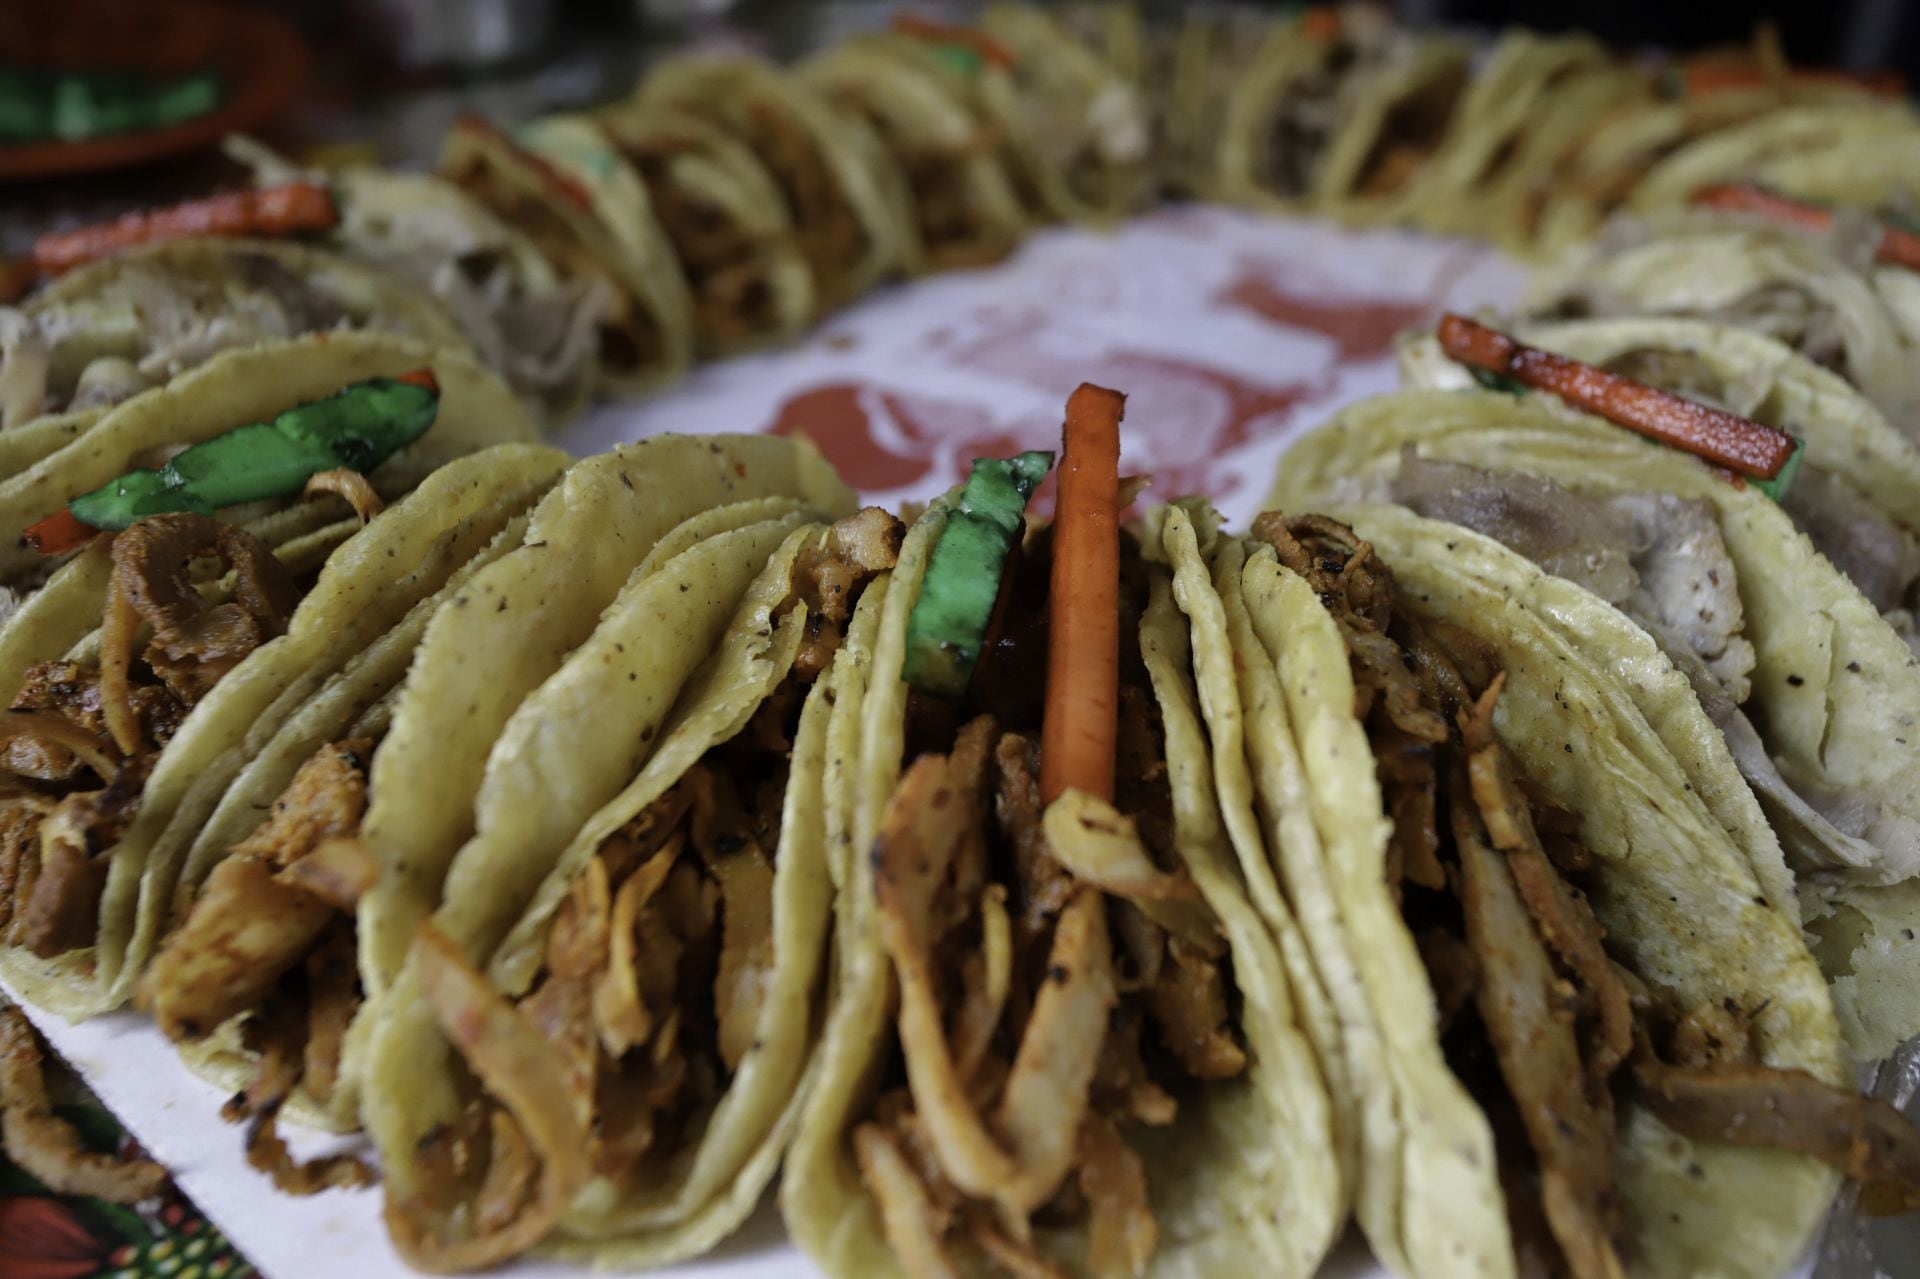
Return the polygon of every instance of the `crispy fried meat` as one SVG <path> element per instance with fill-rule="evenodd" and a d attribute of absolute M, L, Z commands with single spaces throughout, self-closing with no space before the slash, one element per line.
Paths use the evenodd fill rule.
<path fill-rule="evenodd" d="M 147 665 L 184 704 L 193 705 L 251 651 L 285 630 L 300 595 L 289 573 L 266 545 L 239 528 L 199 515 L 181 513 L 146 517 L 114 536 L 112 573 L 101 633 L 101 692 L 107 724 L 124 754 L 142 750 L 141 726 L 129 681 L 136 640 L 142 621 L 152 628 L 152 638 L 143 655 Z M 195 562 L 211 555 L 233 570 L 233 600 L 213 606 L 195 587 L 192 572 Z"/>
<path fill-rule="evenodd" d="M 833 524 L 823 543 L 804 548 L 795 563 L 793 600 L 807 606 L 806 633 L 793 669 L 803 682 L 810 682 L 826 669 L 841 641 L 844 626 L 863 587 L 873 576 L 894 567 L 904 538 L 905 524 L 880 507 L 867 507 Z"/>
<path fill-rule="evenodd" d="M 55 1114 L 46 1091 L 41 1050 L 34 1031 L 24 1015 L 12 1005 L 0 1002 L 0 1133 L 7 1157 L 55 1193 L 83 1196 L 121 1204 L 134 1204 L 161 1192 L 167 1184 L 167 1174 L 157 1163 L 143 1157 L 126 1158 L 87 1150 L 73 1127 Z"/>

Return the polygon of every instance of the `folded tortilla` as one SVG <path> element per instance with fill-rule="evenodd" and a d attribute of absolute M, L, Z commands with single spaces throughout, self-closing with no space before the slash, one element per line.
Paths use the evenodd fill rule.
<path fill-rule="evenodd" d="M 702 356 L 718 356 L 795 335 L 815 318 L 814 280 L 777 184 L 750 148 L 718 125 L 692 113 L 628 102 L 601 109 L 594 117 L 614 150 L 645 182 L 653 212 L 673 245 L 690 294 L 696 347 Z"/>
<path fill-rule="evenodd" d="M 7 627 L 8 658 L 37 665 L 6 673 L 15 691 L 12 767 L 25 777 L 45 777 L 46 744 L 35 758 L 20 752 L 36 743 L 59 742 L 87 761 L 69 734 L 46 735 L 71 723 L 85 740 L 87 696 L 108 704 L 113 600 L 139 599 L 179 620 L 153 623 L 156 649 L 181 653 L 169 693 L 140 678 L 131 685 L 140 741 L 125 756 L 89 764 L 102 789 L 85 791 L 86 773 L 65 768 L 53 796 L 36 787 L 8 810 L 9 936 L 0 964 L 14 988 L 35 1002 L 73 1018 L 109 1010 L 128 999 L 193 865 L 190 846 L 234 784 L 269 766 L 262 753 L 313 694 L 355 664 L 416 606 L 461 572 L 558 471 L 563 455 L 528 445 L 504 445 L 452 461 L 351 537 L 334 527 L 284 541 L 276 554 L 244 533 L 219 533 L 219 555 L 237 574 L 230 587 L 216 577 L 205 605 L 195 598 L 189 571 L 193 560 L 214 550 L 216 523 L 197 516 L 157 516 L 115 536 L 112 566 L 92 548 L 52 586 L 61 609 L 24 609 Z M 89 595 L 97 614 L 106 603 L 105 628 L 61 652 L 67 626 Z M 72 855 L 66 823 L 86 834 L 83 856 Z M 123 541 L 145 548 L 122 566 L 117 553 Z M 279 635 L 271 628 L 276 614 L 289 608 Z M 350 708 L 357 717 L 377 693 Z M 299 374 L 284 367 L 280 387 Z M 259 416 L 242 407 L 241 422 Z"/>
<path fill-rule="evenodd" d="M 1618 606 L 1643 627 L 1690 682 L 1802 877 L 1869 888 L 1905 885 L 1920 866 L 1920 826 L 1910 785 L 1920 719 L 1920 685 L 1907 642 L 1771 500 L 1750 488 L 1736 488 L 1693 459 L 1628 437 L 1612 425 L 1493 392 L 1406 392 L 1357 405 L 1292 449 L 1280 470 L 1272 503 L 1303 510 L 1317 497 L 1385 499 L 1477 529 Z M 1885 1029 L 1889 1013 L 1849 1018 L 1851 1047 L 1866 1056 L 1871 1045 L 1855 1032 L 1871 1022 Z M 1615 676 L 1633 683 L 1625 657 Z"/>
<path fill-rule="evenodd" d="M 1139 83 L 1109 57 L 1101 45 L 1080 40 L 1052 15 L 1030 5 L 999 3 L 988 6 L 979 17 L 980 29 L 1012 54 L 1012 65 L 1000 73 L 985 67 L 978 74 L 978 93 L 990 116 L 1008 133 L 1031 217 L 1108 225 L 1136 211 L 1149 197 L 1152 185 L 1150 123 Z M 1124 39 L 1124 15 L 1116 13 L 1103 35 Z"/>
<path fill-rule="evenodd" d="M 792 1133 L 796 1097 L 825 1011 L 826 936 L 832 910 L 822 805 L 828 719 L 838 687 L 819 645 L 838 638 L 833 603 L 815 594 L 811 575 L 867 515 L 825 528 L 815 507 L 739 502 L 673 530 L 629 579 L 588 640 L 519 708 L 493 749 L 476 812 L 517 796 L 511 822 L 482 823 L 449 867 L 445 897 L 400 970 L 371 1043 L 367 1120 L 388 1172 L 388 1221 L 403 1252 L 435 1268 L 481 1265 L 532 1246 L 609 1265 L 654 1265 L 710 1249 L 753 1209 Z M 513 1221 L 450 1213 L 434 1147 L 470 1116 L 512 1112 L 532 1146 L 542 1193 Z M 493 1072 L 495 1045 L 474 1038 L 449 973 L 499 1014 L 539 1031 L 551 1055 L 510 1077 Z M 539 738 L 591 730 L 625 744 L 580 768 L 540 767 Z M 537 1119 L 519 1103 L 518 1084 L 549 1067 L 566 1084 L 552 1111 Z M 510 1152 L 494 1146 L 495 1163 L 510 1169 Z"/>
<path fill-rule="evenodd" d="M 1007 256 L 1024 236 L 1029 220 L 1009 162 L 1009 143 L 974 91 L 970 76 L 987 74 L 959 70 L 944 62 L 938 50 L 913 36 L 882 34 L 855 38 L 802 62 L 794 73 L 839 115 L 870 128 L 894 168 L 886 182 L 899 231 L 900 263 L 911 274 L 987 264 Z"/>
<path fill-rule="evenodd" d="M 74 438 L 101 412 L 199 366 L 220 352 L 310 334 L 352 329 L 400 335 L 453 351 L 466 352 L 466 341 L 448 311 L 389 276 L 321 248 L 278 241 L 206 238 L 168 242 L 136 249 L 83 266 L 57 278 L 13 309 L 0 310 L 0 449 L 0 475 L 14 475 Z"/>
<path fill-rule="evenodd" d="M 1920 122 L 1909 102 L 1871 97 L 1850 97 L 1775 111 L 1697 139 L 1662 159 L 1645 174 L 1625 206 L 1632 211 L 1643 212 L 1685 204 L 1701 187 L 1752 180 L 1776 166 L 1883 135 L 1912 136 Z"/>
<path fill-rule="evenodd" d="M 1392 206 L 1435 153 L 1468 84 L 1469 47 L 1461 40 L 1407 33 L 1375 11 L 1348 10 L 1333 35 L 1310 34 L 1297 24 L 1280 26 L 1269 36 L 1250 73 L 1235 84 L 1218 144 L 1217 191 L 1226 198 L 1282 210 L 1325 210 L 1349 220 L 1363 220 Z"/>
<path fill-rule="evenodd" d="M 464 117 L 448 135 L 442 150 L 439 174 L 527 237 L 573 285 L 592 290 L 601 300 L 595 345 L 600 381 L 620 394 L 654 389 L 680 376 L 692 358 L 692 309 L 671 243 L 653 214 L 646 187 L 626 164 L 594 163 L 593 156 L 606 156 L 607 144 L 587 117 L 557 115 L 532 122 L 510 137 L 477 117 Z"/>
<path fill-rule="evenodd" d="M 1128 684 L 1121 701 L 1158 723 L 1164 767 L 1122 787 L 1121 804 L 1153 806 L 1155 787 L 1167 785 L 1170 869 L 1144 872 L 1160 905 L 1134 906 L 1127 886 L 1095 889 L 1099 869 L 1071 853 L 1069 824 L 1092 821 L 1135 841 L 1133 820 L 1091 799 L 1063 798 L 1041 819 L 1036 796 L 1020 802 L 1049 830 L 1049 848 L 1072 867 L 1070 904 L 1036 923 L 1004 870 L 950 872 L 972 888 L 944 884 L 936 865 L 967 866 L 974 838 L 1000 839 L 994 807 L 951 770 L 984 766 L 1005 797 L 1021 795 L 1029 747 L 1015 731 L 994 740 L 984 719 L 963 729 L 950 757 L 926 753 L 903 771 L 908 705 L 901 670 L 907 622 L 947 511 L 940 504 L 914 525 L 882 601 L 870 590 L 835 668 L 846 676 L 828 731 L 829 861 L 838 888 L 834 1002 L 783 1185 L 782 1206 L 792 1236 L 829 1275 L 923 1275 L 1039 1257 L 1077 1270 L 1158 1275 L 1247 1272 L 1309 1276 L 1317 1270 L 1346 1212 L 1341 1164 L 1330 1138 L 1327 1098 L 1289 970 L 1246 895 L 1216 800 L 1189 643 L 1164 566 L 1147 568 L 1138 635 L 1146 684 Z M 1186 1079 L 1164 1113 L 1142 1100 L 1140 1123 L 1089 1097 L 1083 1069 L 1097 1053 L 1122 1061 L 1149 1011 L 1105 986 L 1121 952 L 1149 955 L 1161 924 L 1214 938 L 1210 971 L 1238 991 L 1237 1069 Z M 1017 1053 L 1004 1041 L 984 1048 L 962 1011 L 945 1035 L 927 1013 L 929 952 L 971 893 L 979 893 L 986 972 L 994 972 L 995 902 L 1004 902 L 1023 953 L 1011 960 L 1018 990 L 1030 959 L 1050 975 L 1029 1016 L 1024 996 L 1007 995 L 1009 1026 L 1028 1021 Z M 1181 1042 L 1191 1049 L 1223 1043 L 1201 984 L 1183 1004 L 1210 1032 Z M 1064 1180 L 1087 1188 L 1088 1202 L 1027 1218 Z M 959 985 L 979 992 L 999 989 L 970 958 Z M 938 1193 L 959 1208 L 937 1217 L 922 1196 Z M 1002 1092 L 991 1134 L 981 1113 Z M 1011 1058 L 1011 1079 L 981 1066 Z M 1058 1076 L 1032 1094 L 1036 1069 Z M 1109 943 L 1104 910 L 1119 921 Z"/>
<path fill-rule="evenodd" d="M 866 123 L 834 111 L 798 77 L 768 63 L 746 56 L 693 55 L 673 58 L 651 69 L 636 91 L 637 101 L 697 114 L 729 130 L 756 154 L 783 194 L 802 253 L 811 268 L 819 310 L 833 309 L 857 297 L 902 265 L 908 227 L 899 214 L 903 179 Z"/>
<path fill-rule="evenodd" d="M 1779 1086 L 1852 1086 L 1821 976 L 1790 918 L 1766 899 L 1751 864 L 1609 669 L 1559 628 L 1606 606 L 1588 595 L 1566 619 L 1535 612 L 1525 588 L 1539 573 L 1497 545 L 1392 511 L 1353 510 L 1359 533 L 1308 518 L 1289 523 L 1281 542 L 1301 571 L 1280 562 L 1266 535 L 1217 549 L 1210 570 L 1230 633 L 1264 812 L 1297 831 L 1291 844 L 1269 843 L 1273 875 L 1301 912 L 1312 957 L 1336 1006 L 1359 1134 L 1358 1218 L 1376 1254 L 1401 1274 L 1501 1276 L 1540 1263 L 1586 1275 L 1633 1273 L 1777 1275 L 1797 1257 L 1824 1216 L 1838 1178 L 1813 1159 L 1683 1136 L 1662 1124 L 1641 1082 L 1646 1059 L 1624 1064 L 1629 1000 L 1614 963 L 1655 1007 L 1734 1009 L 1755 1064 L 1809 1074 Z M 1554 869 L 1540 840 L 1571 857 L 1573 840 L 1590 860 L 1583 871 Z M 1635 1072 L 1616 1106 L 1605 1074 Z M 1475 1008 L 1482 1056 L 1462 1055 Z M 1505 683 L 1481 696 L 1490 669 Z M 1190 608 L 1196 632 L 1214 625 Z"/>
<path fill-rule="evenodd" d="M 432 174 L 398 172 L 371 166 L 329 171 L 300 167 L 251 138 L 233 135 L 223 144 L 228 156 L 247 166 L 262 187 L 302 180 L 322 184 L 331 192 L 341 221 L 323 240 L 330 248 L 422 290 L 443 304 L 482 363 L 504 378 L 550 427 L 569 421 L 591 394 L 596 376 L 596 323 L 608 304 L 607 286 L 593 280 L 564 278 L 561 262 L 550 261 L 532 239 L 452 184 Z"/>
<path fill-rule="evenodd" d="M 229 350 L 101 415 L 88 429 L 0 483 L 0 581 L 33 582 L 53 567 L 23 542 L 22 531 L 69 501 L 150 460 L 155 451 L 181 448 L 252 421 L 266 420 L 287 407 L 328 395 L 353 382 L 431 366 L 441 382 L 441 401 L 433 430 L 369 477 L 386 498 L 400 495 L 438 464 L 492 443 L 536 439 L 535 427 L 505 385 L 465 356 L 381 333 L 343 330 Z M 240 519 L 261 513 L 240 508 Z"/>
<path fill-rule="evenodd" d="M 1920 414 L 1920 380 L 1915 373 L 1915 347 L 1906 326 L 1867 272 L 1864 255 L 1837 232 L 1831 237 L 1811 237 L 1771 224 L 1701 212 L 1674 212 L 1624 224 L 1534 276 L 1519 309 L 1522 314 L 1541 320 L 1663 315 L 1696 317 L 1772 335 L 1855 386 L 1906 434 Z"/>
<path fill-rule="evenodd" d="M 1632 97 L 1607 112 L 1582 141 L 1546 197 L 1537 232 L 1537 251 L 1546 254 L 1563 253 L 1596 234 L 1606 221 L 1627 204 L 1644 177 L 1659 163 L 1696 140 L 1787 107 L 1794 101 L 1788 90 L 1770 86 L 1683 94 L 1677 97 Z"/>
<path fill-rule="evenodd" d="M 196 1068 L 239 1092 L 234 1118 L 287 1113 L 338 1128 L 358 1126 L 368 1047 L 417 925 L 441 904 L 443 883 L 458 848 L 471 834 L 491 748 L 530 694 L 585 640 L 623 581 L 736 524 L 785 530 L 808 508 L 800 493 L 838 502 L 845 491 L 808 449 L 770 438 L 661 437 L 566 469 L 561 455 L 541 449 L 537 470 L 523 458 L 500 459 L 537 486 L 478 553 L 337 673 L 319 680 L 302 675 L 275 704 L 296 707 L 275 725 L 262 720 L 248 730 L 247 758 L 202 813 L 170 823 L 161 848 L 183 862 L 175 901 L 140 989 L 143 1002 Z M 363 877 L 341 901 L 321 892 L 350 871 Z M 306 1063 L 290 1077 L 276 1076 L 275 1055 Z M 605 669 L 604 651 L 574 664 Z M 656 584 L 647 601 L 657 608 L 666 589 Z M 565 599 L 552 598 L 553 582 L 568 583 Z"/>
<path fill-rule="evenodd" d="M 1475 221 L 1479 203 L 1488 190 L 1515 170 L 1536 133 L 1561 110 L 1556 102 L 1592 74 L 1606 74 L 1610 57 L 1602 46 L 1587 36 L 1543 36 L 1511 29 L 1504 33 L 1466 86 L 1448 118 L 1446 130 L 1413 180 L 1401 183 L 1396 198 L 1381 213 L 1390 220 L 1408 221 L 1439 231 L 1472 234 L 1480 230 Z M 1577 101 L 1576 118 L 1585 120 L 1588 108 Z"/>

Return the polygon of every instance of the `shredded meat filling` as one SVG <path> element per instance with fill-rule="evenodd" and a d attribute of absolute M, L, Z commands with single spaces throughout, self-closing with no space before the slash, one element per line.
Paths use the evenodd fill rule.
<path fill-rule="evenodd" d="M 963 1273 L 968 1255 L 1015 1277 L 1062 1275 L 1031 1236 L 1036 1221 L 1084 1223 L 1091 1273 L 1115 1277 L 1142 1273 L 1153 1256 L 1159 1230 L 1148 1201 L 1149 1171 L 1126 1136 L 1134 1125 L 1164 1126 L 1177 1115 L 1176 1093 L 1245 1072 L 1225 944 L 1173 848 L 1170 790 L 1152 697 L 1134 683 L 1123 686 L 1118 778 L 1128 813 L 1076 792 L 1046 808 L 1039 802 L 1037 739 L 1027 732 L 1003 732 L 991 716 L 976 717 L 953 737 L 951 752 L 918 757 L 891 802 L 872 859 L 882 940 L 900 982 L 898 1032 L 903 1070 L 852 1135 L 853 1153 L 896 1253 L 913 1279 Z"/>
<path fill-rule="evenodd" d="M 690 168 L 683 161 L 702 164 L 704 145 L 698 133 L 669 124 L 640 136 L 619 136 L 620 147 L 647 185 L 653 211 L 673 243 L 693 294 L 696 331 L 708 349 L 727 349 L 775 328 L 779 319 L 764 237 L 741 226 L 735 213 L 688 181 Z"/>
<path fill-rule="evenodd" d="M 223 1111 L 230 1121 L 247 1123 L 248 1159 L 288 1194 L 312 1194 L 331 1187 L 369 1184 L 370 1172 L 353 1158 L 329 1158 L 302 1164 L 292 1158 L 277 1133 L 278 1114 L 298 1088 L 325 1106 L 339 1087 L 345 1032 L 361 1002 L 352 923 L 357 898 L 373 883 L 374 865 L 357 838 L 367 801 L 366 778 L 375 742 L 361 737 L 325 746 L 301 766 L 258 827 L 215 866 L 163 941 L 139 986 L 138 999 L 170 1039 L 200 1040 L 235 1018 L 242 1018 L 240 1037 L 258 1061 L 252 1079 Z"/>
<path fill-rule="evenodd" d="M 1503 1184 L 1519 1221 L 1537 1212 L 1546 1230 L 1525 1232 L 1527 1254 L 1581 1279 L 1622 1274 L 1623 1207 L 1613 1177 L 1616 1095 L 1622 1091 L 1687 1136 L 1789 1149 L 1812 1155 L 1868 1183 L 1873 1202 L 1907 1211 L 1920 1184 L 1920 1135 L 1892 1109 L 1797 1071 L 1770 1068 L 1755 1062 L 1748 1021 L 1731 1001 L 1674 1015 L 1660 994 L 1628 974 L 1605 950 L 1605 933 L 1576 881 L 1592 870 L 1593 856 L 1576 838 L 1574 818 L 1533 797 L 1494 732 L 1494 711 L 1507 679 L 1490 651 L 1452 629 L 1395 609 L 1391 574 L 1350 530 L 1325 519 L 1268 514 L 1253 526 L 1285 562 L 1308 579 L 1349 637 L 1349 657 L 1386 804 L 1396 818 L 1395 843 L 1408 844 L 1403 813 L 1424 816 L 1413 842 L 1434 854 L 1440 882 L 1422 883 L 1406 853 L 1388 862 L 1440 1003 L 1449 1059 L 1486 1108 L 1500 1139 Z M 1409 691 L 1447 730 L 1433 744 L 1433 766 L 1445 789 L 1434 803 L 1425 774 L 1410 777 L 1402 757 Z"/>
<path fill-rule="evenodd" d="M 603 303 L 598 320 L 598 352 L 600 360 L 615 371 L 628 374 L 646 370 L 660 358 L 663 350 L 661 334 L 653 317 L 646 314 L 629 287 L 592 251 L 550 199 L 515 186 L 482 157 L 475 157 L 467 164 L 442 175 L 504 221 L 527 237 L 569 282 L 586 287 Z"/>
<path fill-rule="evenodd" d="M 904 538 L 905 526 L 898 518 L 878 507 L 868 507 L 833 524 L 822 544 L 806 546 L 797 560 L 794 573 L 794 591 L 788 603 L 798 601 L 807 607 L 804 638 L 795 662 L 795 673 L 806 682 L 822 673 L 839 647 L 845 626 L 861 589 L 875 574 L 893 568 Z"/>
<path fill-rule="evenodd" d="M 865 233 L 818 141 L 795 116 L 774 104 L 755 100 L 746 104 L 744 134 L 787 199 L 799 245 L 813 272 L 823 308 L 850 299 L 852 270 L 866 243 Z"/>

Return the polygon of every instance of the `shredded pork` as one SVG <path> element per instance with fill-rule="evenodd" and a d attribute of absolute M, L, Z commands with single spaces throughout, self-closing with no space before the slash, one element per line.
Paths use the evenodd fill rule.
<path fill-rule="evenodd" d="M 1416 842 L 1444 871 L 1437 883 L 1421 883 L 1408 871 L 1416 860 L 1404 852 L 1394 860 L 1403 909 L 1445 1010 L 1447 1055 L 1501 1132 L 1502 1178 L 1517 1223 L 1542 1222 L 1543 1231 L 1516 1229 L 1523 1252 L 1549 1270 L 1585 1279 L 1623 1275 L 1624 1215 L 1614 1176 L 1616 1096 L 1639 1103 L 1690 1137 L 1797 1150 L 1864 1179 L 1886 1202 L 1910 1205 L 1920 1176 L 1920 1134 L 1889 1108 L 1796 1071 L 1772 1069 L 1752 1061 L 1750 1015 L 1732 1000 L 1674 1016 L 1671 997 L 1628 974 L 1606 950 L 1606 936 L 1580 886 L 1594 860 L 1577 839 L 1573 817 L 1535 799 L 1495 733 L 1494 712 L 1507 678 L 1486 646 L 1396 606 L 1391 574 L 1350 530 L 1317 516 L 1288 520 L 1270 512 L 1254 524 L 1284 562 L 1308 579 L 1346 634 L 1361 716 L 1376 747 L 1377 770 L 1389 810 L 1431 814 Z M 1433 743 L 1433 773 L 1408 776 L 1397 751 L 1410 697 L 1448 727 Z M 1438 785 L 1445 793 L 1404 805 L 1401 794 Z M 1396 821 L 1395 844 L 1410 840 L 1403 823 Z"/>
<path fill-rule="evenodd" d="M 898 979 L 900 1067 L 852 1138 L 853 1152 L 892 1247 L 913 1279 L 973 1272 L 980 1264 L 1015 1277 L 1064 1274 L 1033 1236 L 1037 1228 L 1077 1221 L 1086 1231 L 1089 1272 L 1113 1277 L 1144 1273 L 1155 1251 L 1159 1228 L 1147 1198 L 1151 1172 L 1127 1137 L 1135 1125 L 1165 1126 L 1178 1115 L 1177 1092 L 1246 1070 L 1224 941 L 1173 847 L 1170 791 L 1154 702 L 1137 681 L 1123 685 L 1117 768 L 1126 811 L 1076 791 L 1045 807 L 1038 796 L 1038 738 L 982 714 L 952 736 L 950 752 L 916 758 L 891 800 L 872 858 L 881 940 Z M 990 699 L 1012 709 L 1021 700 L 1004 694 Z"/>

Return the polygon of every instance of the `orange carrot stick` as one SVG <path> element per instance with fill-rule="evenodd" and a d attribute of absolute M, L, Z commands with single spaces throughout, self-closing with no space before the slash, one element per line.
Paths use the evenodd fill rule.
<path fill-rule="evenodd" d="M 420 387 L 437 396 L 440 392 L 440 386 L 436 376 L 431 368 L 423 367 L 396 376 L 393 380 Z"/>
<path fill-rule="evenodd" d="M 1049 803 L 1068 788 L 1078 788 L 1109 802 L 1113 798 L 1118 695 L 1119 587 L 1119 426 L 1124 410 L 1123 394 L 1083 383 L 1068 400 L 1064 427 L 1051 572 L 1047 686 L 1042 731 L 1042 796 Z"/>
<path fill-rule="evenodd" d="M 1785 197 L 1756 186 L 1742 184 L 1711 185 L 1696 191 L 1691 198 L 1693 205 L 1726 211 L 1756 214 L 1792 226 L 1815 232 L 1823 231 L 1832 225 L 1834 216 L 1831 210 Z M 1875 255 L 1877 260 L 1913 270 L 1920 270 L 1920 236 L 1897 226 L 1883 225 Z"/>
<path fill-rule="evenodd" d="M 1338 5 L 1319 5 L 1307 9 L 1301 15 L 1299 29 L 1302 34 L 1315 39 L 1331 41 L 1339 38 L 1342 28 Z"/>
<path fill-rule="evenodd" d="M 563 171 L 544 156 L 524 146 L 512 136 L 485 117 L 469 111 L 456 119 L 454 128 L 488 139 L 514 156 L 517 160 L 535 173 L 543 184 L 579 211 L 590 214 L 594 212 L 593 196 L 586 186 Z"/>
<path fill-rule="evenodd" d="M 1905 78 L 1896 72 L 1858 73 L 1829 69 L 1797 68 L 1787 71 L 1784 80 L 1776 73 L 1752 63 L 1721 63 L 1703 62 L 1686 68 L 1684 72 L 1684 91 L 1689 96 L 1702 96 L 1722 92 L 1782 87 L 1782 85 L 1852 87 L 1881 97 L 1900 97 L 1905 95 Z"/>
<path fill-rule="evenodd" d="M 988 63 L 1005 68 L 1012 68 L 1016 62 L 1015 54 L 1003 43 L 988 33 L 974 28 L 940 22 L 909 12 L 896 14 L 891 23 L 894 31 L 938 44 L 958 45 L 972 50 Z"/>
<path fill-rule="evenodd" d="M 1746 213 L 1762 216 L 1781 223 L 1811 231 L 1823 231 L 1832 225 L 1833 217 L 1831 211 L 1781 196 L 1756 186 L 1741 184 L 1721 184 L 1704 187 L 1694 192 L 1690 200 L 1693 205 L 1727 212 Z"/>
<path fill-rule="evenodd" d="M 34 550 L 44 556 L 57 556 L 79 549 L 101 531 L 84 523 L 67 508 L 62 507 L 58 512 L 28 527 L 24 532 L 25 539 Z"/>
<path fill-rule="evenodd" d="M 340 218 L 329 191 L 311 183 L 297 182 L 276 187 L 232 192 L 163 208 L 136 211 L 111 222 L 41 236 L 34 246 L 33 261 L 40 271 L 51 276 L 128 248 L 197 236 L 284 236 L 333 228 Z"/>
<path fill-rule="evenodd" d="M 1451 312 L 1443 317 L 1436 334 L 1443 350 L 1453 359 L 1538 390 L 1551 392 L 1575 407 L 1749 478 L 1775 480 L 1797 448 L 1794 438 L 1772 427 L 1684 398 L 1609 371 L 1520 343 L 1513 337 Z"/>

